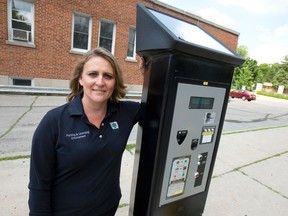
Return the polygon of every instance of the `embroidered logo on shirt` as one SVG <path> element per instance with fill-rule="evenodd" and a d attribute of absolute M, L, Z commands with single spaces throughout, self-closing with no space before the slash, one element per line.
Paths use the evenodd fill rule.
<path fill-rule="evenodd" d="M 88 137 L 86 136 L 91 132 L 87 131 L 83 131 L 81 132 L 66 134 L 66 137 L 68 137 L 72 140 L 80 139 L 84 138 Z"/>
<path fill-rule="evenodd" d="M 110 125 L 111 127 L 114 131 L 119 130 L 119 127 L 117 122 L 115 120 L 114 122 L 110 122 Z"/>

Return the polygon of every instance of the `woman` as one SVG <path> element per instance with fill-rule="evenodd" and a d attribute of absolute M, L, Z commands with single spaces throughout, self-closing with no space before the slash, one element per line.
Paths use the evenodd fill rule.
<path fill-rule="evenodd" d="M 30 215 L 77 216 L 112 216 L 116 212 L 121 196 L 119 181 L 122 155 L 133 126 L 138 122 L 140 114 L 140 103 L 129 101 L 119 101 L 125 96 L 126 90 L 123 81 L 121 70 L 114 56 L 108 51 L 102 48 L 97 48 L 90 51 L 79 61 L 74 69 L 70 85 L 71 92 L 68 96 L 68 103 L 52 110 L 46 114 L 35 131 L 32 142 L 29 190 L 30 188 L 29 201 Z"/>

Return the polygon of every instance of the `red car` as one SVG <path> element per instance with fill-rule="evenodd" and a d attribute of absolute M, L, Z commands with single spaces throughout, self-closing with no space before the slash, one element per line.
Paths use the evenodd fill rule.
<path fill-rule="evenodd" d="M 232 98 L 241 98 L 243 101 L 248 100 L 250 102 L 252 100 L 256 100 L 256 95 L 252 93 L 245 90 L 234 90 L 230 92 L 231 99 Z"/>

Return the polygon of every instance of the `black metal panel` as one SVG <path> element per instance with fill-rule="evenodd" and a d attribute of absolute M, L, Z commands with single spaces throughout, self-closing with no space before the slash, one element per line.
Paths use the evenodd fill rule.
<path fill-rule="evenodd" d="M 220 63 L 201 58 L 194 58 L 188 55 L 184 55 L 176 52 L 175 69 L 175 75 L 174 76 L 178 77 L 194 79 L 194 80 L 198 80 L 217 83 L 226 84 L 230 85 L 233 77 L 234 68 L 233 66 L 228 64 Z"/>
<path fill-rule="evenodd" d="M 176 50 L 191 55 L 230 64 L 236 66 L 241 65 L 245 60 L 239 55 L 215 37 L 200 27 L 186 21 L 152 9 L 138 3 L 137 8 L 136 39 L 137 43 L 136 48 L 136 52 L 142 56 L 148 56 L 151 54 L 166 52 L 170 50 Z M 194 37 L 189 38 L 189 34 Z M 184 33 L 181 33 L 183 29 Z"/>
<path fill-rule="evenodd" d="M 192 58 L 186 55 L 182 55 L 178 53 L 168 52 L 163 55 L 156 55 L 150 56 L 145 73 L 144 81 L 142 102 L 145 112 L 145 119 L 140 124 L 142 128 L 140 157 L 134 204 L 134 216 L 199 216 L 203 213 L 208 192 L 208 186 L 205 192 L 159 207 L 159 196 L 161 188 L 163 176 L 163 172 L 169 140 L 168 139 L 170 132 L 177 88 L 176 87 L 178 82 L 201 85 L 206 81 L 211 82 L 211 85 L 224 88 L 229 92 L 233 71 L 233 67 L 224 64 L 218 65 L 213 62 L 207 62 Z M 218 140 L 214 154 L 214 158 L 212 162 L 211 169 L 212 170 L 214 165 L 219 142 Z M 224 119 L 223 117 L 219 126 L 222 130 Z M 227 104 L 229 94 L 225 96 L 225 104 Z M 226 106 L 221 115 L 225 117 Z M 210 182 L 212 175 L 211 171 L 209 178 L 208 182 Z"/>
<path fill-rule="evenodd" d="M 159 176 L 161 170 L 159 161 L 164 161 L 165 153 L 165 149 L 159 146 L 163 141 L 160 136 L 162 128 L 163 120 L 165 117 L 165 107 L 173 107 L 171 106 L 166 106 L 167 102 L 167 87 L 169 82 L 169 78 L 167 75 L 169 68 L 170 56 L 164 55 L 166 56 L 153 56 L 148 63 L 145 73 L 145 79 L 142 99 L 142 103 L 144 107 L 144 111 L 145 119 L 139 123 L 141 126 L 143 132 L 141 136 L 141 148 L 139 165 L 138 170 L 137 185 L 135 193 L 134 215 L 140 216 L 149 215 L 148 210 L 149 212 L 148 206 L 151 205 L 151 196 L 155 195 L 152 188 L 155 181 Z M 161 149 L 161 153 L 159 155 L 159 149 Z"/>
<path fill-rule="evenodd" d="M 175 42 L 175 38 L 169 34 L 167 34 L 167 29 L 165 26 L 159 27 L 161 26 L 161 22 L 154 17 L 147 9 L 145 6 L 137 4 L 137 8 L 136 31 L 136 52 L 142 56 L 143 56 L 143 52 L 148 51 L 149 53 L 154 51 L 157 50 L 157 52 L 164 52 L 171 48 L 175 46 L 176 40 Z"/>

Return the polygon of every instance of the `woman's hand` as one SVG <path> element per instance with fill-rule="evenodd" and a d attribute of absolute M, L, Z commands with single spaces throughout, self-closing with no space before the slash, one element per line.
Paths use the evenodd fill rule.
<path fill-rule="evenodd" d="M 145 70 L 145 66 L 146 62 L 144 57 L 140 57 L 139 64 L 139 68 L 142 74 L 144 75 Z"/>

